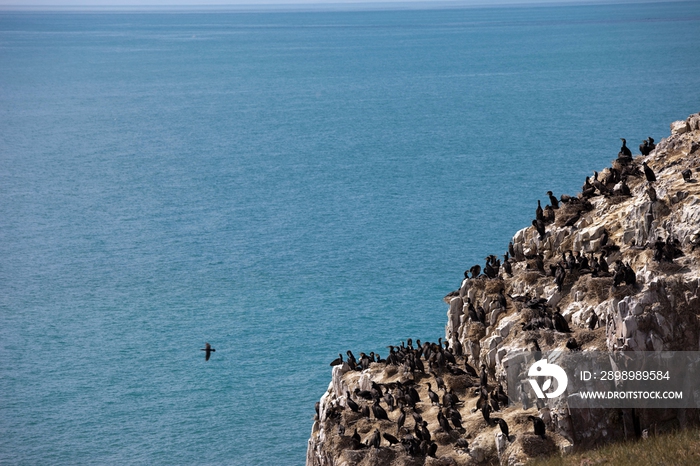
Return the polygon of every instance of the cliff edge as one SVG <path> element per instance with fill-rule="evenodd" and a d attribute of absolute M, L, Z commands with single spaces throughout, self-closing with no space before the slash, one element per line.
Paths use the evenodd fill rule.
<path fill-rule="evenodd" d="M 639 146 L 643 154 L 632 158 L 623 148 L 611 166 L 587 178 L 578 196 L 550 197 L 549 205 L 537 210 L 533 224 L 515 233 L 504 258 L 493 256 L 466 272 L 462 287 L 444 298 L 448 306 L 445 343 L 410 342 L 394 346 L 386 360 L 362 353 L 358 359 L 351 353 L 332 368 L 332 381 L 318 404 L 307 452 L 306 466 L 522 464 L 532 457 L 593 447 L 601 444 L 698 424 L 700 416 L 698 409 L 571 409 L 565 400 L 534 403 L 508 403 L 500 387 L 508 385 L 504 363 L 515 351 L 582 351 L 621 352 L 700 351 L 700 149 L 700 113 L 671 124 L 671 135 L 658 143 Z M 532 433 L 540 418 L 547 435 Z M 497 419 L 506 424 L 507 435 Z"/>

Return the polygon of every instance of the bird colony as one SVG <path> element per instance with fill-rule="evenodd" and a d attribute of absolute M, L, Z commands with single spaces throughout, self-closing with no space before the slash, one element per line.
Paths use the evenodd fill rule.
<path fill-rule="evenodd" d="M 531 225 L 517 232 L 502 255 L 489 255 L 483 265 L 472 265 L 465 273 L 460 288 L 444 297 L 448 307 L 445 338 L 432 343 L 408 339 L 388 348 L 386 358 L 373 354 L 347 352 L 332 362 L 331 385 L 318 403 L 307 454 L 307 466 L 354 465 L 418 465 L 523 464 L 531 457 L 563 453 L 635 437 L 637 431 L 657 432 L 699 423 L 698 410 L 570 409 L 565 398 L 530 404 L 509 400 L 503 363 L 511 351 L 528 350 L 545 354 L 552 351 L 700 351 L 700 182 L 700 114 L 671 123 L 671 135 L 657 143 L 651 137 L 639 144 L 639 155 L 633 155 L 625 140 L 610 166 L 589 175 L 576 196 L 547 194 L 545 207 L 539 199 Z"/>

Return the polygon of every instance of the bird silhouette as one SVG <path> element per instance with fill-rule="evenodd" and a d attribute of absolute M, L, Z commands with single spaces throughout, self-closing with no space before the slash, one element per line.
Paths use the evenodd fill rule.
<path fill-rule="evenodd" d="M 210 359 L 211 353 L 216 351 L 215 349 L 211 347 L 210 343 L 206 342 L 205 344 L 205 348 L 199 350 L 205 351 L 205 361 L 207 361 Z"/>

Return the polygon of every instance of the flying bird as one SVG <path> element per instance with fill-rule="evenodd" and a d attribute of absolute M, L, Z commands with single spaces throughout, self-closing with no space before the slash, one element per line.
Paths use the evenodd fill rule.
<path fill-rule="evenodd" d="M 211 353 L 216 351 L 215 349 L 211 347 L 210 343 L 206 342 L 205 344 L 205 348 L 199 350 L 205 351 L 205 361 L 207 361 L 210 359 Z"/>

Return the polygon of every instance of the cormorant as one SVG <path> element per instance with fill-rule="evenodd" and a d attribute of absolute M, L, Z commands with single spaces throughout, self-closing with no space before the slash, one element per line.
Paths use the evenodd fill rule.
<path fill-rule="evenodd" d="M 646 178 L 648 182 L 652 182 L 656 181 L 656 177 L 652 169 L 648 166 L 646 162 L 643 162 L 642 164 Z"/>
<path fill-rule="evenodd" d="M 438 446 L 437 444 L 433 442 L 434 443 L 430 443 L 427 454 L 427 456 L 434 458 L 436 458 L 436 452 L 438 448 Z"/>
<path fill-rule="evenodd" d="M 488 378 L 485 364 L 481 364 L 480 382 L 480 386 L 482 387 L 486 387 L 488 382 Z"/>
<path fill-rule="evenodd" d="M 379 398 L 376 398 L 374 403 L 372 407 L 372 411 L 375 417 L 375 419 L 380 420 L 389 420 L 388 416 L 386 412 L 379 404 L 380 401 Z"/>
<path fill-rule="evenodd" d="M 361 445 L 361 438 L 357 431 L 357 428 L 354 428 L 354 433 L 351 437 L 351 438 L 353 442 L 353 449 L 359 449 Z"/>
<path fill-rule="evenodd" d="M 508 276 L 512 276 L 512 267 L 510 262 L 508 258 L 508 254 L 507 253 L 504 257 L 503 268 L 505 272 Z"/>
<path fill-rule="evenodd" d="M 380 447 L 381 439 L 379 430 L 375 428 L 375 430 L 371 437 L 369 438 L 367 442 L 367 446 L 378 448 Z"/>
<path fill-rule="evenodd" d="M 390 446 L 400 443 L 400 442 L 396 437 L 392 435 L 387 433 L 383 433 L 382 436 L 389 442 Z"/>
<path fill-rule="evenodd" d="M 354 412 L 360 412 L 360 409 L 357 403 L 353 400 L 352 399 L 349 391 L 346 391 L 346 406 L 352 410 Z"/>
<path fill-rule="evenodd" d="M 555 277 L 555 282 L 557 286 L 558 291 L 561 291 L 563 286 L 566 275 L 566 271 L 564 267 L 560 264 L 558 264 L 556 268 Z"/>
<path fill-rule="evenodd" d="M 491 421 L 490 416 L 491 406 L 487 403 L 489 402 L 484 402 L 481 407 L 482 416 L 488 425 L 491 425 Z"/>
<path fill-rule="evenodd" d="M 205 344 L 205 348 L 204 348 L 200 350 L 205 351 L 205 361 L 207 361 L 210 359 L 211 353 L 216 351 L 215 349 L 211 347 L 210 343 L 206 342 Z"/>
<path fill-rule="evenodd" d="M 468 363 L 465 357 L 465 364 L 464 362 L 466 372 L 470 375 L 474 377 L 477 377 L 478 375 L 476 369 L 470 365 Z"/>
<path fill-rule="evenodd" d="M 570 351 L 580 351 L 581 347 L 578 343 L 575 338 L 572 337 L 567 341 L 566 346 Z"/>
<path fill-rule="evenodd" d="M 499 304 L 501 308 L 506 309 L 507 307 L 507 302 L 506 297 L 505 297 L 503 288 L 501 288 L 498 293 L 498 297 L 497 297 Z"/>
<path fill-rule="evenodd" d="M 566 320 L 560 313 L 559 309 L 557 308 L 552 317 L 553 322 L 555 330 L 564 333 L 571 333 L 571 331 Z"/>
<path fill-rule="evenodd" d="M 339 357 L 334 360 L 330 363 L 330 367 L 331 366 L 341 365 L 343 363 L 343 359 L 342 354 L 339 353 Z"/>
<path fill-rule="evenodd" d="M 596 313 L 594 312 L 593 312 L 589 320 L 588 325 L 589 330 L 593 330 L 596 328 L 598 321 L 598 317 Z"/>
<path fill-rule="evenodd" d="M 552 191 L 547 191 L 547 194 L 550 200 L 550 204 L 554 210 L 559 208 L 559 203 L 556 197 L 554 196 Z"/>
<path fill-rule="evenodd" d="M 541 206 L 540 200 L 538 200 L 538 205 L 536 211 L 536 219 L 540 220 L 544 220 L 544 215 L 543 210 Z"/>
<path fill-rule="evenodd" d="M 645 139 L 642 144 L 640 144 L 639 148 L 641 155 L 646 156 L 650 153 L 649 147 L 648 143 L 649 144 L 648 140 Z"/>
<path fill-rule="evenodd" d="M 626 145 L 626 139 L 622 138 L 620 138 L 622 142 L 622 145 L 618 155 L 619 158 L 631 158 L 632 154 L 630 150 Z"/>
<path fill-rule="evenodd" d="M 405 422 L 405 412 L 403 406 L 401 406 L 400 409 L 400 414 L 396 421 L 397 423 L 397 434 L 399 433 Z"/>
<path fill-rule="evenodd" d="M 532 420 L 534 429 L 534 433 L 544 439 L 545 437 L 545 430 L 546 430 L 544 421 L 541 418 L 530 415 L 529 414 L 528 419 L 528 420 Z"/>
<path fill-rule="evenodd" d="M 438 411 L 437 418 L 439 424 L 442 429 L 447 433 L 451 432 L 453 430 L 448 421 L 441 411 Z"/>
<path fill-rule="evenodd" d="M 427 384 L 428 388 L 428 395 L 430 399 L 432 404 L 440 406 L 439 400 L 439 396 L 436 393 L 432 391 L 430 383 Z"/>
<path fill-rule="evenodd" d="M 502 432 L 506 437 L 509 441 L 510 440 L 509 435 L 509 429 L 507 424 L 506 421 L 500 418 L 492 418 L 493 421 L 497 422 Z"/>
<path fill-rule="evenodd" d="M 539 218 L 532 221 L 532 225 L 534 226 L 538 233 L 540 239 L 544 239 L 546 235 L 545 224 L 543 219 Z"/>
<path fill-rule="evenodd" d="M 594 178 L 592 183 L 595 188 L 599 191 L 601 195 L 608 196 L 611 194 L 610 190 L 601 182 L 598 179 L 598 172 L 594 170 Z"/>

